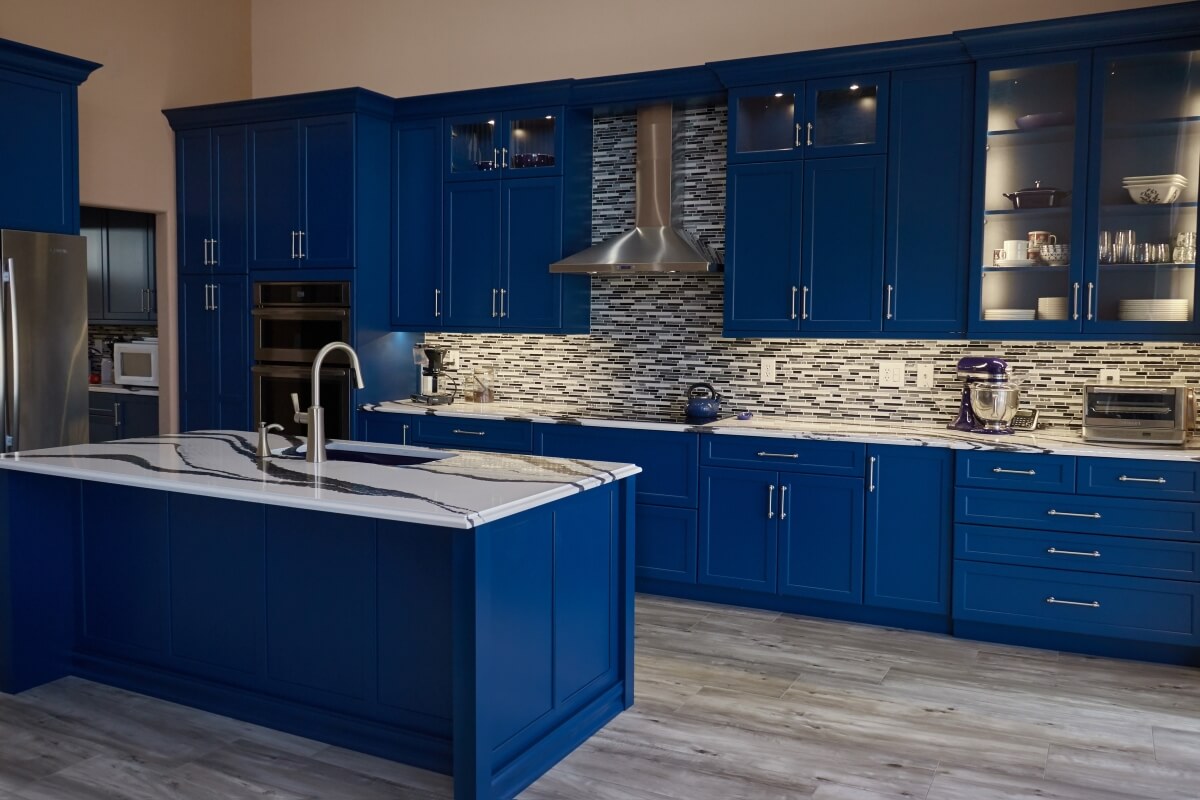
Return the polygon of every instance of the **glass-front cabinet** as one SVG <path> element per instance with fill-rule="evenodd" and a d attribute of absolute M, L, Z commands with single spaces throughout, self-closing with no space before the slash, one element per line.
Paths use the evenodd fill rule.
<path fill-rule="evenodd" d="M 447 178 L 454 180 L 488 180 L 506 177 L 561 175 L 562 128 L 561 124 L 562 112 L 560 108 L 546 108 L 515 112 L 494 113 L 448 118 L 445 123 L 448 159 Z"/>
<path fill-rule="evenodd" d="M 1098 50 L 1060 60 L 995 62 L 980 70 L 978 125 L 982 141 L 976 175 L 975 255 L 970 329 L 979 333 L 1024 335 L 1085 334 L 1167 337 L 1200 333 L 1195 314 L 1196 276 L 1197 185 L 1200 181 L 1200 47 L 1193 41 L 1188 46 L 1146 45 Z"/>
<path fill-rule="evenodd" d="M 975 208 L 982 210 L 976 224 L 977 292 L 972 310 L 975 326 L 998 332 L 1033 330 L 1045 332 L 1078 330 L 1081 313 L 1081 255 L 1076 247 L 1083 239 L 1089 71 L 1086 58 L 1018 66 L 1005 64 L 979 72 L 977 129 L 983 131 L 982 158 L 976 169 L 976 185 L 983 188 Z"/>
<path fill-rule="evenodd" d="M 730 92 L 731 127 L 731 146 L 728 159 L 732 163 L 882 153 L 886 150 L 888 79 L 886 74 L 872 74 L 777 85 L 767 85 L 736 89 Z"/>
<path fill-rule="evenodd" d="M 1088 264 L 1096 269 L 1086 280 L 1091 302 L 1085 306 L 1085 317 L 1093 331 L 1118 333 L 1129 329 L 1168 334 L 1196 331 L 1196 275 L 1197 185 L 1200 181 L 1200 49 L 1164 50 L 1159 44 L 1153 49 L 1134 47 L 1096 52 L 1094 74 L 1098 107 L 1093 117 L 1099 128 L 1090 182 L 1095 201 L 1090 208 L 1091 235 L 1087 249 Z"/>

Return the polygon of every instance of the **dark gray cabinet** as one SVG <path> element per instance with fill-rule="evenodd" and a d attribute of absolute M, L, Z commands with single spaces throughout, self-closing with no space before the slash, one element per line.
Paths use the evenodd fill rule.
<path fill-rule="evenodd" d="M 94 444 L 121 439 L 155 436 L 159 433 L 158 416 L 158 396 L 100 391 L 90 391 L 89 396 L 89 406 L 90 442 Z"/>
<path fill-rule="evenodd" d="M 88 269 L 88 319 L 96 321 L 147 322 L 156 320 L 155 237 L 155 220 L 152 214 L 118 210 L 83 207 L 81 211 L 81 234 L 87 239 Z"/>

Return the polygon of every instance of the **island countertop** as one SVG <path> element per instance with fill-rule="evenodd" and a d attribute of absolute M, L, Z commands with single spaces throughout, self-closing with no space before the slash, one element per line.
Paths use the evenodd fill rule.
<path fill-rule="evenodd" d="M 436 461 L 399 467 L 341 461 L 308 464 L 301 455 L 277 455 L 260 462 L 255 456 L 257 433 L 224 430 L 195 432 L 56 448 L 0 456 L 0 468 L 86 480 L 459 529 L 469 529 L 639 473 L 636 465 L 524 455 L 443 450 L 451 455 Z M 286 451 L 298 442 L 272 434 L 271 443 L 274 451 Z M 405 449 L 428 452 L 428 448 Z"/>

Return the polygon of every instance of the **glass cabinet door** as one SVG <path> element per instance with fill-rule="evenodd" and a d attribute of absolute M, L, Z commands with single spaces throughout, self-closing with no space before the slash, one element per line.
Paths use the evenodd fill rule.
<path fill-rule="evenodd" d="M 448 177 L 460 179 L 481 179 L 498 178 L 500 173 L 501 153 L 500 129 L 502 121 L 499 114 L 447 119 L 446 126 L 449 143 L 447 150 L 449 156 Z"/>
<path fill-rule="evenodd" d="M 807 157 L 881 153 L 885 151 L 885 126 L 887 119 L 887 76 L 872 75 L 813 81 L 806 83 L 808 116 L 803 133 Z"/>
<path fill-rule="evenodd" d="M 501 166 L 509 176 L 557 173 L 562 170 L 559 161 L 559 114 L 552 110 L 505 114 L 506 139 L 501 148 Z"/>
<path fill-rule="evenodd" d="M 1197 185 L 1200 181 L 1200 51 L 1146 52 L 1145 47 L 1097 54 L 1094 79 L 1101 105 L 1098 158 L 1093 162 L 1095 241 L 1090 243 L 1088 287 L 1093 300 L 1085 307 L 1088 324 L 1099 330 L 1131 330 L 1171 333 L 1193 329 L 1195 320 L 1195 247 L 1197 224 Z"/>
<path fill-rule="evenodd" d="M 730 162 L 751 162 L 798 158 L 802 157 L 804 144 L 803 106 L 805 97 L 802 87 L 782 85 L 733 90 L 730 94 L 730 146 L 728 156 Z"/>
<path fill-rule="evenodd" d="M 976 237 L 980 276 L 974 327 L 999 331 L 1064 331 L 1080 329 L 1081 303 L 1079 236 L 1083 195 L 1082 145 L 1076 120 L 1085 121 L 1085 97 L 1079 82 L 1088 79 L 1080 61 L 1070 61 L 990 70 L 981 80 L 981 91 L 987 93 L 985 147 L 981 207 L 983 218 Z"/>

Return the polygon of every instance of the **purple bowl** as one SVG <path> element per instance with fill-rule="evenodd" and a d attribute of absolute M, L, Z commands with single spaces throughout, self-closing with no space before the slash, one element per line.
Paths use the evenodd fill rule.
<path fill-rule="evenodd" d="M 1074 115 L 1069 112 L 1048 112 L 1025 115 L 1015 120 L 1016 127 L 1021 130 L 1027 130 L 1068 125 L 1074 122 Z"/>

